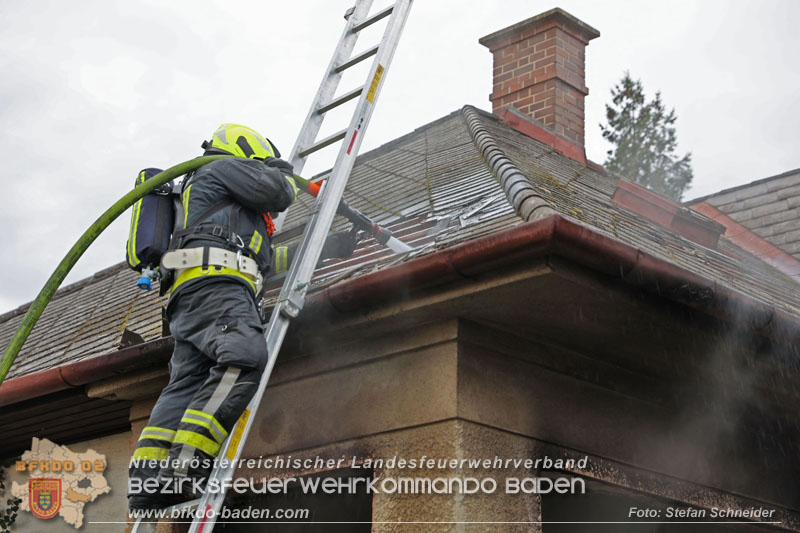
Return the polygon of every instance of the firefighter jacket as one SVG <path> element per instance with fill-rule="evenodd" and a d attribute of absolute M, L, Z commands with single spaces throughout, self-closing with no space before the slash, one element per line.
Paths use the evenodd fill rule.
<path fill-rule="evenodd" d="M 296 198 L 297 190 L 292 176 L 275 167 L 267 166 L 263 161 L 241 158 L 224 158 L 205 165 L 185 180 L 181 194 L 182 212 L 176 221 L 176 229 L 173 234 L 173 249 L 209 246 L 226 248 L 235 251 L 239 250 L 256 261 L 265 278 L 274 267 L 273 252 L 265 215 L 285 211 Z M 178 289 L 219 278 L 219 276 L 199 276 L 173 287 L 173 296 Z M 248 284 L 243 277 L 235 275 L 225 275 L 243 283 Z"/>

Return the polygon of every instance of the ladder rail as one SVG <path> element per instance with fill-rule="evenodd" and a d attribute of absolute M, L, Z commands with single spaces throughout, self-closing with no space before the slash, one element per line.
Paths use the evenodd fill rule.
<path fill-rule="evenodd" d="M 397 42 L 401 34 L 410 8 L 411 0 L 403 0 L 395 4 L 368 77 L 369 90 L 360 96 L 359 101 L 330 177 L 325 182 L 325 198 L 336 198 L 329 202 L 315 203 L 315 210 L 319 208 L 319 213 L 314 212 L 307 224 L 299 244 L 297 254 L 305 260 L 293 262 L 291 266 L 279 298 L 279 303 L 286 301 L 297 307 L 297 314 L 302 307 L 302 300 L 305 296 L 326 236 L 332 223 L 363 138 L 363 132 L 368 126 L 373 110 L 383 84 L 383 77 L 393 57 Z M 306 261 L 306 251 L 312 247 L 313 261 Z M 299 282 L 292 290 L 289 281 Z"/>
<path fill-rule="evenodd" d="M 325 117 L 325 113 L 320 113 L 319 109 L 327 103 L 333 101 L 336 92 L 345 70 L 370 56 L 366 55 L 355 63 L 351 57 L 359 36 L 359 32 L 352 29 L 367 19 L 373 0 L 356 0 L 356 5 L 347 12 L 345 27 L 326 70 L 296 139 L 288 160 L 293 166 L 296 174 L 301 174 L 308 156 L 316 151 L 337 141 L 334 135 L 328 137 L 331 141 L 326 144 L 318 143 L 314 144 Z M 288 213 L 288 209 L 280 214 L 274 219 L 275 233 L 280 232 Z"/>
<path fill-rule="evenodd" d="M 299 155 L 303 149 L 313 144 L 324 120 L 324 115 L 317 112 L 318 108 L 326 102 L 332 101 L 344 71 L 336 71 L 337 66 L 348 61 L 359 37 L 359 32 L 354 32 L 353 28 L 367 18 L 373 0 L 358 0 L 352 12 L 348 18 L 338 44 L 324 74 L 318 90 L 313 100 L 294 145 L 289 160 L 294 167 L 297 174 L 301 174 L 307 157 Z"/>
<path fill-rule="evenodd" d="M 295 259 L 290 267 L 265 332 L 265 336 L 269 352 L 267 364 L 256 392 L 232 433 L 226 440 L 218 457 L 231 462 L 225 468 L 219 461 L 207 482 L 224 486 L 232 480 L 235 470 L 259 407 L 291 320 L 297 317 L 302 309 L 324 241 L 333 221 L 386 76 L 409 12 L 412 0 L 398 0 L 390 11 L 391 15 L 368 76 L 369 89 L 361 94 L 331 174 L 313 206 L 311 217 L 305 228 Z M 189 533 L 211 533 L 227 490 L 212 493 L 208 491 L 200 498 L 197 507 L 199 518 L 195 518 L 189 529 Z M 321 116 L 317 112 L 322 86 L 309 113 Z M 348 29 L 357 22 L 354 18 L 363 4 L 357 3 L 353 16 L 348 21 Z M 328 72 L 339 62 L 339 54 L 335 53 Z M 373 0 L 364 0 L 367 5 Z"/>
<path fill-rule="evenodd" d="M 208 491 L 198 499 L 173 506 L 166 510 L 193 510 L 193 521 L 189 529 L 189 533 L 211 533 L 222 505 L 259 407 L 291 321 L 298 316 L 304 305 L 307 292 L 326 237 L 336 213 L 404 26 L 413 0 L 402 0 L 366 19 L 373 0 L 356 0 L 342 35 L 295 144 L 290 160 L 299 174 L 307 156 L 324 146 L 343 140 L 334 166 L 314 204 L 296 253 L 296 257 L 287 273 L 264 335 L 268 350 L 268 360 L 255 394 L 223 445 L 207 482 L 207 487 L 225 487 L 224 491 Z M 348 128 L 313 145 L 326 111 L 338 100 L 349 100 L 359 97 Z M 343 70 L 375 55 L 365 86 L 332 101 Z M 391 15 L 379 45 L 348 59 L 354 47 L 359 30 Z M 132 531 L 136 533 L 144 522 L 139 518 Z"/>

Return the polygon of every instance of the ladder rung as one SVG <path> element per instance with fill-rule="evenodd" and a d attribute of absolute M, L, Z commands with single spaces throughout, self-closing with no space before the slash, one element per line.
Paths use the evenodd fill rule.
<path fill-rule="evenodd" d="M 374 46 L 374 47 L 367 50 L 336 67 L 335 70 L 336 73 L 340 73 L 349 68 L 372 56 L 376 54 L 379 48 L 379 45 Z"/>
<path fill-rule="evenodd" d="M 352 28 L 352 32 L 354 33 L 358 32 L 375 23 L 390 15 L 393 11 L 394 5 L 388 7 L 377 13 L 360 24 L 356 25 Z"/>
<path fill-rule="evenodd" d="M 347 133 L 347 129 L 345 129 L 328 137 L 322 140 L 306 149 L 299 151 L 299 157 L 305 157 L 323 148 L 343 139 Z"/>
<path fill-rule="evenodd" d="M 341 96 L 318 108 L 317 111 L 318 114 L 322 114 L 343 104 L 359 96 L 363 91 L 364 86 L 362 86 L 347 93 Z"/>

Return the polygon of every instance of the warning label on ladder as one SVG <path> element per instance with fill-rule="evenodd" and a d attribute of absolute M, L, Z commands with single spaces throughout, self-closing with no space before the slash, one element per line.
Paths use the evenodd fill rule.
<path fill-rule="evenodd" d="M 382 65 L 378 65 L 374 76 L 372 81 L 368 92 L 366 98 L 370 103 L 373 103 L 377 89 L 379 85 L 384 71 L 384 67 Z"/>

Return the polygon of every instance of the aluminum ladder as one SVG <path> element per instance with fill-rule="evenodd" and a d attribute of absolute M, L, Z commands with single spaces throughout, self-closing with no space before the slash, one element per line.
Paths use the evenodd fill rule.
<path fill-rule="evenodd" d="M 345 27 L 294 146 L 289 160 L 299 175 L 309 155 L 337 142 L 343 141 L 330 174 L 312 209 L 294 259 L 288 272 L 265 332 L 269 354 L 268 361 L 257 391 L 223 445 L 206 486 L 223 487 L 217 492 L 208 491 L 200 498 L 167 508 L 164 512 L 166 517 L 181 512 L 193 514 L 189 533 L 210 533 L 214 527 L 234 473 L 291 320 L 299 315 L 326 237 L 331 226 L 379 95 L 384 80 L 403 30 L 413 0 L 398 0 L 390 6 L 369 16 L 372 0 L 356 0 L 355 6 L 347 10 Z M 358 101 L 348 128 L 320 140 L 316 139 L 327 112 L 357 97 Z M 334 97 L 344 71 L 374 56 L 365 85 Z M 387 17 L 388 21 L 380 43 L 356 55 L 352 55 L 360 31 Z M 156 522 L 146 522 L 141 518 L 136 520 L 132 532 L 154 531 Z"/>

